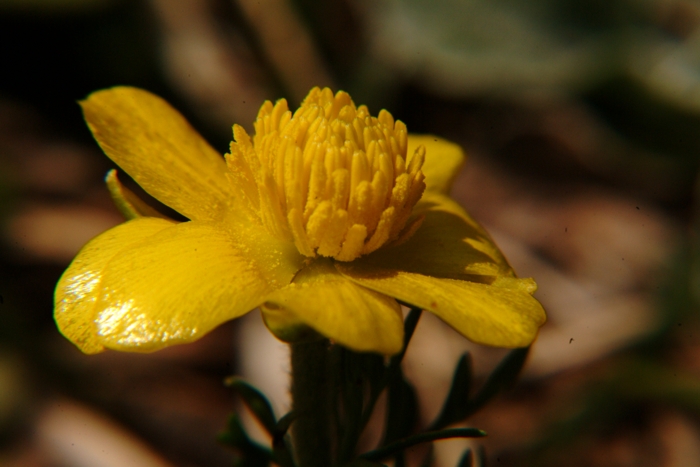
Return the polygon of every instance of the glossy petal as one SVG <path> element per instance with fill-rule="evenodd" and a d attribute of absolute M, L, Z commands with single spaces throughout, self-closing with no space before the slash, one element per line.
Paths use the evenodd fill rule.
<path fill-rule="evenodd" d="M 394 299 L 357 285 L 337 272 L 329 260 L 317 260 L 297 274 L 293 283 L 270 296 L 267 301 L 263 310 L 269 319 L 279 321 L 287 318 L 292 325 L 295 320 L 301 321 L 321 334 L 355 351 L 372 351 L 388 355 L 398 353 L 401 349 L 403 341 L 403 330 L 402 317 L 399 305 Z"/>
<path fill-rule="evenodd" d="M 425 176 L 426 192 L 433 192 L 445 194 L 449 194 L 453 183 L 463 165 L 465 160 L 465 156 L 461 147 L 456 144 L 432 135 L 417 135 L 409 134 L 408 139 L 408 154 L 412 154 L 419 145 L 424 145 L 426 149 L 425 161 L 422 170 Z"/>
<path fill-rule="evenodd" d="M 531 296 L 533 281 L 526 279 L 504 279 L 498 282 L 498 286 L 459 280 L 435 278 L 418 274 L 372 268 L 356 263 L 343 264 L 338 262 L 335 267 L 347 277 L 363 286 L 432 312 L 464 336 L 477 343 L 502 347 L 521 347 L 529 345 L 535 339 L 538 329 L 545 321 L 545 313 L 539 302 Z"/>
<path fill-rule="evenodd" d="M 254 245 L 243 243 L 220 224 L 191 221 L 166 229 L 131 247 L 111 260 L 106 266 L 100 288 L 103 292 L 97 302 L 95 319 L 98 338 L 106 348 L 131 351 L 152 351 L 170 345 L 194 341 L 222 322 L 241 316 L 262 303 L 271 292 L 289 283 L 301 264 L 287 261 L 283 249 L 275 250 L 272 244 L 264 244 L 265 235 L 259 239 L 262 245 L 259 251 Z"/>
<path fill-rule="evenodd" d="M 105 181 L 113 201 L 118 209 L 128 220 L 140 217 L 154 217 L 168 219 L 167 217 L 149 205 L 121 183 L 118 178 L 116 169 L 112 169 L 106 174 Z"/>
<path fill-rule="evenodd" d="M 94 320 L 95 316 L 95 304 L 100 294 L 104 268 L 112 258 L 132 245 L 138 243 L 167 228 L 173 226 L 173 222 L 151 218 L 139 218 L 113 228 L 93 239 L 81 250 L 58 282 L 55 292 L 55 319 L 62 334 L 78 346 L 83 352 L 91 354 L 103 351 L 104 347 L 97 337 Z"/>
<path fill-rule="evenodd" d="M 415 209 L 416 215 L 425 215 L 424 221 L 412 237 L 400 245 L 386 247 L 368 256 L 361 258 L 356 262 L 385 269 L 412 272 L 437 277 L 467 280 L 490 283 L 497 277 L 513 277 L 514 273 L 500 251 L 483 228 L 466 213 L 459 205 L 449 198 L 435 193 L 425 193 L 422 199 Z"/>
<path fill-rule="evenodd" d="M 128 87 L 116 87 L 93 93 L 85 100 L 80 102 L 87 122 L 94 136 L 106 154 L 152 196 L 189 218 L 195 220 L 210 220 L 220 218 L 230 198 L 228 182 L 225 175 L 226 167 L 223 157 L 206 142 L 175 109 L 162 99 L 146 91 Z"/>

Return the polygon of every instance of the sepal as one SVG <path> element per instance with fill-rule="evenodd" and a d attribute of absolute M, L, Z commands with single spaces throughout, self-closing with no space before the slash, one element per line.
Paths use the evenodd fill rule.
<path fill-rule="evenodd" d="M 105 181 L 112 200 L 117 208 L 128 221 L 140 217 L 153 217 L 162 218 L 168 220 L 172 220 L 149 205 L 132 191 L 122 184 L 118 178 L 116 169 L 112 169 L 105 175 Z"/>

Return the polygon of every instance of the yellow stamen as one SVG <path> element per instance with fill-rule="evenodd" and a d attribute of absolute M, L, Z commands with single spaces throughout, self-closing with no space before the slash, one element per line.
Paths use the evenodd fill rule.
<path fill-rule="evenodd" d="M 406 225 L 413 208 L 422 195 L 425 186 L 421 169 L 425 158 L 425 150 L 422 146 L 413 154 L 407 154 L 407 127 L 383 109 L 377 117 L 372 117 L 365 106 L 356 107 L 347 93 L 341 91 L 334 95 L 329 89 L 314 88 L 292 116 L 284 99 L 274 104 L 268 101 L 263 104 L 254 125 L 255 134 L 252 140 L 241 126 L 234 126 L 234 140 L 227 158 L 229 178 L 236 189 L 236 195 L 248 200 L 244 205 L 254 212 L 271 235 L 294 242 L 301 254 L 311 257 L 319 255 L 347 262 L 371 252 L 390 242 L 404 241 L 418 228 L 419 221 Z"/>

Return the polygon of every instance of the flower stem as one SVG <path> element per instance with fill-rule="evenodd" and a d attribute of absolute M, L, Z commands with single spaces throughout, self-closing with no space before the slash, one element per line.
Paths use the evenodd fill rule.
<path fill-rule="evenodd" d="M 292 382 L 291 389 L 293 409 L 299 417 L 292 426 L 292 439 L 299 467 L 327 467 L 331 465 L 330 406 L 328 376 L 327 370 L 328 344 L 327 339 L 315 342 L 299 343 L 291 343 L 291 354 Z"/>

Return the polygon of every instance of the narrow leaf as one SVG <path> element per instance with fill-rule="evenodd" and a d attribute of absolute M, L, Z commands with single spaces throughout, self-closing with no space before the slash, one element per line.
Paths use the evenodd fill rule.
<path fill-rule="evenodd" d="M 411 339 L 414 333 L 422 313 L 420 308 L 411 307 L 410 311 L 406 317 L 404 324 L 404 344 L 401 352 L 390 359 L 389 371 L 398 367 L 403 359 Z"/>
<path fill-rule="evenodd" d="M 466 449 L 459 462 L 457 466 L 458 467 L 473 467 L 473 453 L 471 449 Z"/>
<path fill-rule="evenodd" d="M 273 410 L 269 401 L 260 391 L 248 383 L 241 379 L 236 377 L 226 379 L 225 384 L 239 394 L 248 408 L 249 408 L 268 433 L 273 436 L 277 423 Z"/>
<path fill-rule="evenodd" d="M 487 435 L 483 430 L 472 428 L 454 428 L 437 431 L 430 431 L 422 433 L 400 440 L 378 449 L 363 454 L 359 457 L 370 460 L 378 460 L 390 457 L 396 453 L 418 444 L 429 442 L 441 439 L 482 437 Z"/>
<path fill-rule="evenodd" d="M 386 417 L 386 426 L 384 440 L 382 444 L 385 445 L 410 435 L 414 428 L 418 417 L 418 403 L 416 394 L 412 385 L 400 375 L 389 385 L 388 400 L 388 405 Z"/>
<path fill-rule="evenodd" d="M 294 421 L 298 418 L 299 414 L 294 411 L 290 411 L 281 418 L 277 423 L 273 431 L 273 438 L 279 437 L 283 437 L 287 432 Z"/>
<path fill-rule="evenodd" d="M 281 437 L 273 439 L 273 452 L 276 463 L 281 467 L 296 467 L 293 459 L 291 443 L 289 437 L 289 436 L 284 435 Z"/>
<path fill-rule="evenodd" d="M 291 411 L 284 415 L 277 423 L 273 431 L 273 435 L 272 444 L 274 456 L 277 463 L 282 467 L 294 467 L 293 452 L 287 433 L 291 425 L 298 416 L 297 412 Z"/>
<path fill-rule="evenodd" d="M 358 458 L 344 465 L 343 467 L 386 467 L 386 465 L 382 463 L 370 461 L 366 459 Z"/>
<path fill-rule="evenodd" d="M 401 363 L 406 352 L 409 343 L 422 313 L 420 308 L 412 307 L 404 322 L 404 345 L 402 351 L 390 359 L 383 376 L 382 382 L 377 391 L 373 395 L 372 400 L 368 408 L 363 415 L 363 420 L 366 425 L 377 398 L 383 389 L 387 387 L 396 376 L 401 373 Z"/>
<path fill-rule="evenodd" d="M 472 365 L 470 355 L 466 352 L 460 359 L 455 369 L 450 389 L 447 397 L 439 414 L 430 426 L 428 430 L 439 430 L 451 424 L 462 420 L 467 417 L 469 396 L 471 390 L 472 380 Z"/>
<path fill-rule="evenodd" d="M 513 349 L 499 364 L 497 368 L 493 371 L 476 396 L 470 403 L 465 416 L 469 416 L 477 411 L 482 407 L 494 396 L 500 392 L 511 388 L 515 383 L 525 363 L 530 347 Z"/>
<path fill-rule="evenodd" d="M 363 417 L 366 409 L 372 401 L 365 402 L 367 383 L 364 372 L 362 355 L 345 349 L 342 354 L 341 365 L 342 378 L 340 391 L 341 395 L 343 414 L 341 419 L 342 435 L 340 440 L 338 457 L 341 463 L 351 460 L 355 455 L 357 443 L 362 431 L 368 420 Z"/>
<path fill-rule="evenodd" d="M 229 419 L 227 426 L 227 431 L 223 433 L 219 436 L 219 441 L 233 448 L 237 455 L 237 458 L 234 464 L 237 467 L 268 467 L 273 457 L 272 452 L 268 449 L 251 440 L 247 434 L 237 414 L 233 414 Z"/>

